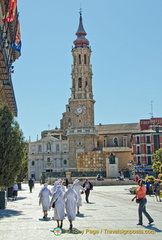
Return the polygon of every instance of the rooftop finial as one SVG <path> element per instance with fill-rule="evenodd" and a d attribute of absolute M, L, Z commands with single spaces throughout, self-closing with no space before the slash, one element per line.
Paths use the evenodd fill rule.
<path fill-rule="evenodd" d="M 77 32 L 76 31 L 77 39 L 74 41 L 75 47 L 87 47 L 89 44 L 89 42 L 85 37 L 87 34 L 84 29 L 82 19 L 82 9 L 81 7 L 79 13 L 80 15 L 79 24 Z"/>
<path fill-rule="evenodd" d="M 80 2 L 80 12 L 79 10 L 80 16 L 82 16 L 82 7 Z"/>

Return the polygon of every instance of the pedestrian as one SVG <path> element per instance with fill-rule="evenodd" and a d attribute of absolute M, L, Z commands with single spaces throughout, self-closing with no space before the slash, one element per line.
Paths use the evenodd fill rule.
<path fill-rule="evenodd" d="M 124 181 L 124 175 L 122 171 L 119 171 L 118 173 L 118 177 L 116 177 L 120 180 Z"/>
<path fill-rule="evenodd" d="M 56 190 L 53 195 L 50 203 L 50 208 L 52 207 L 53 203 L 55 203 L 54 212 L 54 220 L 58 221 L 57 222 L 57 227 L 62 228 L 63 224 L 63 220 L 65 219 L 65 210 L 64 197 L 64 193 L 62 189 L 62 186 L 58 184 L 56 188 Z"/>
<path fill-rule="evenodd" d="M 72 189 L 75 190 L 78 195 L 77 208 L 77 214 L 80 214 L 79 209 L 80 206 L 82 206 L 82 201 L 81 192 L 82 194 L 86 191 L 85 190 L 80 184 L 80 180 L 76 179 L 73 184 L 73 185 Z"/>
<path fill-rule="evenodd" d="M 147 193 L 150 197 L 151 189 L 150 183 L 148 179 L 147 178 L 145 182 L 146 190 L 146 195 Z"/>
<path fill-rule="evenodd" d="M 91 190 L 93 190 L 93 185 L 89 180 L 87 177 L 83 185 L 83 188 L 87 189 L 85 191 L 85 199 L 88 204 L 89 202 L 89 195 Z"/>
<path fill-rule="evenodd" d="M 135 177 L 135 181 L 138 185 L 139 178 L 138 174 L 136 174 Z"/>
<path fill-rule="evenodd" d="M 42 207 L 44 214 L 43 218 L 46 218 L 48 214 L 47 211 L 48 213 L 50 202 L 50 196 L 52 196 L 51 192 L 48 188 L 48 184 L 46 183 L 45 182 L 44 186 L 39 193 L 38 198 L 39 196 L 39 204 L 42 204 Z"/>
<path fill-rule="evenodd" d="M 146 188 L 143 181 L 141 180 L 139 180 L 138 183 L 139 186 L 137 190 L 136 191 L 136 196 L 132 198 L 132 200 L 133 202 L 135 198 L 136 200 L 136 202 L 139 203 L 138 213 L 139 217 L 139 223 L 138 221 L 137 225 L 143 225 L 143 220 L 142 213 L 144 213 L 144 214 L 148 220 L 150 222 L 147 224 L 150 224 L 154 222 L 154 221 L 147 211 L 146 210 L 146 205 L 147 201 L 146 196 Z"/>
<path fill-rule="evenodd" d="M 74 221 L 76 217 L 76 209 L 78 198 L 78 196 L 76 192 L 72 189 L 73 185 L 71 184 L 68 185 L 68 190 L 66 191 L 64 195 L 65 205 L 67 215 L 70 225 L 69 229 L 71 230 L 73 228 L 72 221 Z"/>
<path fill-rule="evenodd" d="M 158 200 L 161 201 L 160 196 L 160 187 L 159 180 L 157 179 L 155 179 L 153 185 L 152 184 L 153 191 L 156 197 L 157 202 Z"/>
<path fill-rule="evenodd" d="M 32 178 L 33 182 L 33 189 L 35 185 L 35 178 L 34 177 Z"/>
<path fill-rule="evenodd" d="M 100 181 L 101 179 L 100 174 L 97 174 L 96 179 L 96 180 Z"/>
<path fill-rule="evenodd" d="M 63 185 L 67 188 L 68 188 L 68 179 L 66 177 L 63 181 Z"/>
<path fill-rule="evenodd" d="M 57 186 L 57 185 L 61 185 L 63 191 L 65 192 L 65 186 L 62 184 L 64 180 L 63 181 L 60 177 L 57 181 L 55 181 L 54 185 L 51 190 L 51 191 L 53 195 L 56 190 Z"/>
<path fill-rule="evenodd" d="M 32 188 L 33 190 L 34 183 L 31 177 L 28 182 L 30 193 L 32 193 Z"/>
<path fill-rule="evenodd" d="M 18 191 L 18 184 L 16 182 L 13 186 L 12 199 L 15 200 L 17 199 Z"/>

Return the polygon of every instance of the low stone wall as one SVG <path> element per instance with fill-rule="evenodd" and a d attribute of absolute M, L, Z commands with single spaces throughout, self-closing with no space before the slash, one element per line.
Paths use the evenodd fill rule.
<path fill-rule="evenodd" d="M 109 186 L 113 185 L 111 186 L 116 185 L 136 185 L 135 181 L 127 179 L 123 179 L 125 180 L 123 181 L 116 179 L 105 179 L 101 181 L 96 180 L 96 178 L 94 177 L 90 177 L 88 178 L 94 186 Z M 54 183 L 57 179 L 55 178 L 48 178 L 46 182 L 49 184 L 53 185 Z M 77 178 L 81 181 L 81 185 L 85 180 L 85 177 L 83 178 L 84 177 L 79 177 L 81 178 Z M 73 183 L 73 182 L 76 178 L 73 177 L 69 183 Z"/>
<path fill-rule="evenodd" d="M 133 180 L 125 179 L 124 181 L 113 179 L 107 179 L 109 180 L 100 181 L 94 180 L 96 181 L 91 181 L 94 186 L 109 186 L 113 185 L 111 186 L 120 185 L 136 185 L 136 184 Z"/>

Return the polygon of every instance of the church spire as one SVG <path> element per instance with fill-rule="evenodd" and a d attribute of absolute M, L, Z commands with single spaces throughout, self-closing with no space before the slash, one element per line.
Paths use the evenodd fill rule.
<path fill-rule="evenodd" d="M 88 47 L 89 43 L 89 42 L 85 37 L 87 34 L 83 26 L 82 17 L 82 13 L 80 9 L 80 16 L 78 29 L 76 33 L 77 39 L 73 42 L 75 46 L 75 48 Z"/>

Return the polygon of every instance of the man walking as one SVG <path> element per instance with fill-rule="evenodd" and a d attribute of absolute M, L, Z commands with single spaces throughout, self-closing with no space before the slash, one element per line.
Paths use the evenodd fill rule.
<path fill-rule="evenodd" d="M 83 185 L 84 188 L 86 188 L 85 193 L 85 197 L 86 195 L 85 199 L 87 203 L 89 203 L 89 199 L 87 198 L 89 198 L 90 190 L 93 190 L 93 185 L 88 179 L 87 177 Z"/>
<path fill-rule="evenodd" d="M 29 187 L 30 191 L 30 193 L 32 193 L 32 189 L 34 186 L 34 182 L 31 177 L 30 180 L 28 182 Z"/>

